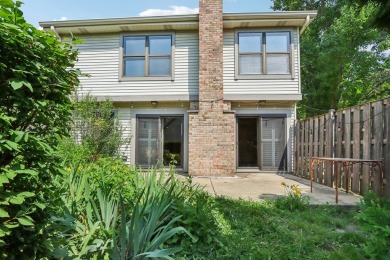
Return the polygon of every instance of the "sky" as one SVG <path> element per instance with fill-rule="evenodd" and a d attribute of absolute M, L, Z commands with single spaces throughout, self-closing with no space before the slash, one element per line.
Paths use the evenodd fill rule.
<path fill-rule="evenodd" d="M 198 13 L 198 0 L 22 0 L 23 4 L 21 9 L 27 22 L 37 27 L 40 21 L 67 20 L 98 18 L 133 17 L 134 16 L 167 15 Z M 272 0 L 223 0 L 224 12 L 267 12 L 271 11 Z"/>

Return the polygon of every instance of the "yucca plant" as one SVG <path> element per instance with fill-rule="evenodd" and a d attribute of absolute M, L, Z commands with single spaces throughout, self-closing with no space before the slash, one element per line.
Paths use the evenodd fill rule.
<path fill-rule="evenodd" d="M 64 240 L 64 247 L 57 250 L 57 257 L 70 257 L 78 259 L 89 257 L 103 257 L 108 258 L 108 250 L 112 248 L 112 236 L 117 225 L 118 215 L 118 199 L 112 194 L 106 194 L 99 188 L 94 189 L 90 187 L 89 180 L 88 170 L 83 162 L 68 168 L 68 175 L 64 175 L 61 188 L 65 191 L 62 197 L 64 203 L 63 216 L 54 220 L 62 226 L 60 235 Z"/>
<path fill-rule="evenodd" d="M 121 222 L 118 239 L 114 234 L 114 248 L 112 254 L 113 259 L 141 259 L 153 257 L 171 259 L 169 256 L 181 250 L 181 247 L 167 248 L 163 248 L 163 244 L 173 236 L 181 232 L 191 235 L 187 230 L 182 227 L 176 227 L 177 222 L 181 216 L 173 216 L 170 209 L 174 200 L 175 186 L 175 179 L 170 177 L 164 182 L 164 175 L 157 176 L 156 171 L 152 170 L 149 174 L 145 174 L 141 183 L 144 187 L 133 206 L 130 213 L 126 211 L 124 202 L 122 197 L 120 197 L 121 216 L 120 220 Z"/>

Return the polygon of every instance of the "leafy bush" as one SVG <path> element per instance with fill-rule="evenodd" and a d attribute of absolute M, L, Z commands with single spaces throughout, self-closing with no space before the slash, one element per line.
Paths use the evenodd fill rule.
<path fill-rule="evenodd" d="M 276 208 L 289 210 L 291 211 L 298 210 L 302 210 L 306 209 L 309 205 L 310 199 L 310 197 L 302 195 L 301 191 L 298 187 L 298 185 L 288 185 L 283 182 L 281 184 L 285 189 L 286 196 L 280 197 L 277 198 L 274 203 Z"/>
<path fill-rule="evenodd" d="M 0 7 L 0 118 L 0 258 L 38 258 L 48 255 L 53 248 L 51 234 L 47 232 L 51 213 L 58 205 L 59 201 L 52 184 L 53 176 L 58 174 L 60 169 L 60 162 L 55 155 L 55 148 L 60 137 L 68 134 L 68 123 L 71 113 L 71 103 L 69 96 L 78 84 L 79 71 L 73 68 L 77 55 L 77 51 L 72 50 L 71 45 L 58 41 L 52 33 L 39 30 L 24 21 L 20 8 L 21 2 L 14 2 L 10 0 L 0 0 Z"/>
<path fill-rule="evenodd" d="M 184 250 L 179 254 L 189 256 L 198 248 L 204 248 L 211 247 L 216 248 L 222 244 L 218 238 L 218 227 L 216 217 L 214 216 L 215 210 L 215 199 L 205 192 L 201 186 L 192 184 L 191 176 L 184 181 L 179 181 L 177 184 L 182 192 L 177 196 L 176 196 L 172 206 L 173 211 L 175 215 L 180 215 L 182 216 L 177 223 L 185 228 L 192 234 L 191 238 L 182 234 L 178 234 L 169 241 L 172 244 L 178 244 L 182 246 Z"/>
<path fill-rule="evenodd" d="M 359 205 L 361 212 L 357 214 L 355 218 L 356 218 L 362 229 L 368 233 L 370 237 L 366 241 L 364 245 L 364 251 L 370 258 L 375 259 L 390 259 L 390 200 L 385 198 L 380 198 L 376 196 L 374 192 L 368 192 L 362 199 L 358 205 Z"/>
<path fill-rule="evenodd" d="M 90 177 L 91 186 L 100 188 L 106 193 L 113 193 L 117 195 L 120 194 L 127 200 L 131 200 L 135 198 L 135 180 L 136 176 L 140 174 L 136 169 L 124 164 L 122 160 L 117 158 L 104 157 L 99 159 L 95 162 L 88 165 L 86 172 Z"/>
<path fill-rule="evenodd" d="M 104 156 L 94 158 L 94 161 L 89 160 L 91 153 L 87 146 L 76 144 L 73 138 L 64 138 L 59 145 L 59 153 L 63 159 L 64 165 L 70 169 L 77 167 L 77 165 L 81 166 L 89 176 L 89 182 L 93 189 L 99 188 L 107 194 L 111 192 L 117 195 L 121 193 L 124 198 L 129 199 L 134 198 L 134 181 L 137 171 L 134 167 L 130 167 L 123 162 L 120 158 Z"/>
<path fill-rule="evenodd" d="M 80 141 L 82 145 L 88 149 L 91 154 L 91 158 L 95 158 L 101 155 L 112 156 L 118 156 L 120 147 L 129 143 L 129 139 L 122 137 L 123 128 L 115 113 L 114 107 L 111 101 L 108 99 L 104 101 L 98 102 L 97 98 L 89 94 L 80 98 L 76 94 L 75 99 L 75 108 L 73 120 L 73 136 L 76 140 Z"/>

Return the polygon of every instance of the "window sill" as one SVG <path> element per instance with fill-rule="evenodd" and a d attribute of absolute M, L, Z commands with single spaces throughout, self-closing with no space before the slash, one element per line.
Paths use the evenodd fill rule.
<path fill-rule="evenodd" d="M 277 74 L 279 75 L 273 74 L 275 75 L 237 75 L 235 76 L 235 80 L 265 80 L 290 79 L 292 80 L 296 78 L 293 75 L 289 74 Z"/>
<path fill-rule="evenodd" d="M 121 77 L 119 78 L 119 82 L 136 81 L 174 81 L 174 78 L 170 76 L 166 77 Z"/>

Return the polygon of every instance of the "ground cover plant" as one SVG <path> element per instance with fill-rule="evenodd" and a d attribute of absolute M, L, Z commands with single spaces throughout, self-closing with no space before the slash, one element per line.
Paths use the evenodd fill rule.
<path fill-rule="evenodd" d="M 364 250 L 367 255 L 372 259 L 390 259 L 390 199 L 381 198 L 377 197 L 373 192 L 369 192 L 364 197 L 359 204 L 361 211 L 354 217 L 358 222 L 364 231 L 369 234 L 369 239 L 366 240 L 364 244 Z"/>

